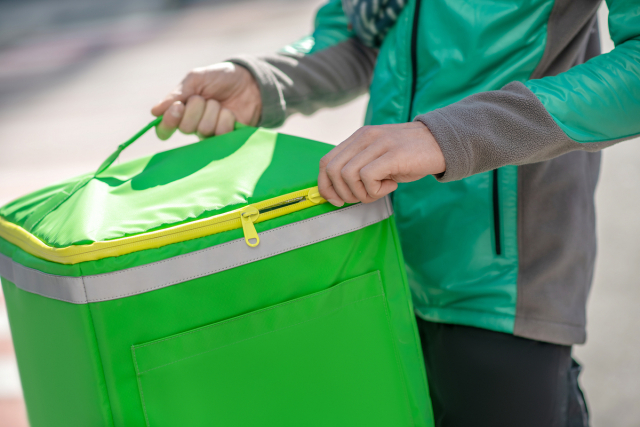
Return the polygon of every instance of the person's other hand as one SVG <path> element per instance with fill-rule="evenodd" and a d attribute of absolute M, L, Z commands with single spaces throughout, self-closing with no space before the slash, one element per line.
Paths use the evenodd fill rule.
<path fill-rule="evenodd" d="M 224 134 L 233 130 L 236 121 L 250 125 L 257 125 L 261 112 L 261 99 L 259 87 L 250 72 L 241 66 L 228 62 L 224 62 L 192 70 L 177 87 L 163 100 L 153 107 L 151 111 L 154 116 L 164 115 L 162 121 L 156 128 L 157 136 L 164 141 L 177 129 L 186 134 L 196 133 L 201 137 Z"/>
<path fill-rule="evenodd" d="M 411 182 L 431 174 L 439 174 L 445 172 L 445 159 L 439 146 L 428 128 L 420 122 L 370 126 L 362 127 L 350 137 L 332 150 L 321 159 L 318 180 L 319 192 L 327 201 L 336 206 L 341 206 L 345 203 L 353 203 L 360 202 L 367 203 L 375 201 L 397 189 L 399 182 Z"/>

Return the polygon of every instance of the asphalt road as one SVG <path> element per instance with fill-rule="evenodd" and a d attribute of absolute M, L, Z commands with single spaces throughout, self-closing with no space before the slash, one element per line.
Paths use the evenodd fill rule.
<path fill-rule="evenodd" d="M 50 183 L 96 168 L 111 151 L 150 120 L 149 107 L 177 83 L 189 69 L 222 60 L 235 54 L 269 52 L 307 33 L 311 27 L 313 11 L 319 2 L 315 0 L 239 2 L 214 7 L 200 6 L 169 14 L 142 15 L 50 32 L 10 50 L 0 51 L 0 205 Z M 606 149 L 597 196 L 599 241 L 599 257 L 589 307 L 588 344 L 576 348 L 575 354 L 585 366 L 583 381 L 591 409 L 594 427 L 637 427 L 640 423 L 640 336 L 637 332 L 640 322 L 640 192 L 640 140 L 634 140 Z M 361 98 L 348 105 L 308 117 L 293 116 L 280 131 L 338 144 L 360 126 L 367 99 Z M 20 403 L 20 391 L 5 314 L 0 299 L 0 426 L 26 426 Z M 151 136 L 144 137 L 122 155 L 125 160 L 167 149 L 193 141 L 192 137 L 177 135 L 167 142 L 160 142 Z M 602 45 L 610 49 L 610 41 L 605 39 Z"/>

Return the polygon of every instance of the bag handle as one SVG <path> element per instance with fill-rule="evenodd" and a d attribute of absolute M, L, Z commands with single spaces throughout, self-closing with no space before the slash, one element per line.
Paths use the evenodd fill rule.
<path fill-rule="evenodd" d="M 71 182 L 57 193 L 42 204 L 33 212 L 23 225 L 23 228 L 30 232 L 51 212 L 56 209 L 90 181 L 109 168 L 115 161 L 119 157 L 120 153 L 133 143 L 148 131 L 159 124 L 162 119 L 162 115 L 152 121 L 143 128 L 127 141 L 123 143 L 101 164 L 93 175 L 87 176 L 78 182 Z M 236 121 L 233 129 L 236 130 L 247 126 Z"/>
<path fill-rule="evenodd" d="M 98 175 L 103 172 L 111 166 L 119 156 L 121 152 L 129 146 L 147 132 L 147 131 L 156 126 L 162 121 L 162 115 L 152 121 L 128 140 L 120 145 L 118 147 L 98 168 L 95 173 L 94 177 Z"/>
<path fill-rule="evenodd" d="M 162 120 L 163 116 L 159 116 L 148 124 L 127 141 L 118 146 L 118 148 L 99 166 L 94 175 L 94 178 L 109 168 L 117 159 L 121 153 L 123 151 L 137 140 L 148 131 L 152 128 L 157 126 Z M 237 130 L 247 126 L 239 122 L 235 122 L 234 126 L 234 130 Z"/>

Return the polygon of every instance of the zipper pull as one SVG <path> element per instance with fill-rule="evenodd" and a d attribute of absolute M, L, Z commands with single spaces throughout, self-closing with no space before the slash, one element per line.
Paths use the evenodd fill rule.
<path fill-rule="evenodd" d="M 316 187 L 310 188 L 307 197 L 308 200 L 315 204 L 319 204 L 324 203 L 327 201 L 320 195 L 317 185 Z"/>
<path fill-rule="evenodd" d="M 256 247 L 259 243 L 259 237 L 254 225 L 254 222 L 258 219 L 259 215 L 259 211 L 256 207 L 252 206 L 247 206 L 240 211 L 240 217 L 243 229 L 246 242 L 248 246 L 252 247 Z M 250 242 L 255 239 L 255 243 Z"/>

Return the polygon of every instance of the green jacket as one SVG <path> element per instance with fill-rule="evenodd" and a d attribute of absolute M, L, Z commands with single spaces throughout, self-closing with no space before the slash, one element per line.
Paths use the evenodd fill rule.
<path fill-rule="evenodd" d="M 608 0 L 610 33 L 616 47 L 612 52 L 600 56 L 596 17 L 599 0 L 511 0 L 500 2 L 428 0 L 410 0 L 378 51 L 363 46 L 350 31 L 339 0 L 331 1 L 318 11 L 313 34 L 272 55 L 262 57 L 240 56 L 231 60 L 251 70 L 260 85 L 263 102 L 262 126 L 279 126 L 292 112 L 312 113 L 319 108 L 341 104 L 368 90 L 371 96 L 365 124 L 396 123 L 419 119 L 432 131 L 446 158 L 446 174 L 400 185 L 393 197 L 416 313 L 427 320 L 479 327 L 566 345 L 585 342 L 585 305 L 591 283 L 596 249 L 594 195 L 602 148 L 640 134 L 640 3 L 636 0 Z"/>

